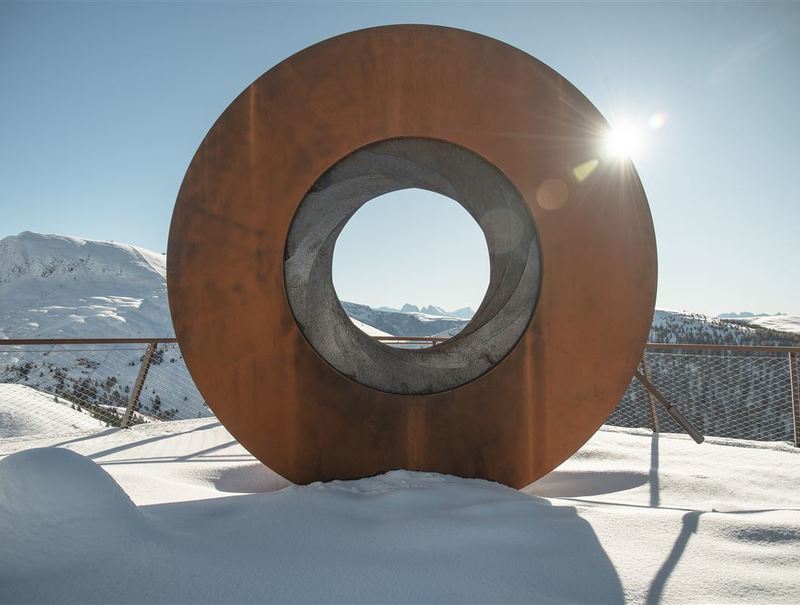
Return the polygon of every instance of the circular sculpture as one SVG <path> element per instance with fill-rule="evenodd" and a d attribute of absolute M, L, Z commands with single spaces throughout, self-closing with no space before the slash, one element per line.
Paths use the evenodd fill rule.
<path fill-rule="evenodd" d="M 520 487 L 542 477 L 577 450 L 603 422 L 624 392 L 640 359 L 652 317 L 656 287 L 656 249 L 652 222 L 644 191 L 631 163 L 599 158 L 599 137 L 608 124 L 584 96 L 556 72 L 517 49 L 481 35 L 443 27 L 410 25 L 372 28 L 326 40 L 287 59 L 256 80 L 224 112 L 206 136 L 187 171 L 173 214 L 168 251 L 168 288 L 174 325 L 188 368 L 209 405 L 233 436 L 264 463 L 294 482 L 363 477 L 401 467 L 485 478 Z M 346 220 L 365 202 L 385 192 L 410 187 L 428 188 L 459 201 L 482 226 L 490 252 L 490 285 L 477 314 L 461 334 L 446 343 L 422 351 L 392 349 L 369 339 L 352 325 L 339 304 L 330 280 L 333 245 Z"/>

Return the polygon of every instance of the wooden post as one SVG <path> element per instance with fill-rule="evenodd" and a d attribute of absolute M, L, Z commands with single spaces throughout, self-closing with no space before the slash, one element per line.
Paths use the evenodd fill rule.
<path fill-rule="evenodd" d="M 704 441 L 704 437 L 675 406 L 670 403 L 666 399 L 650 382 L 638 369 L 635 372 L 635 376 L 650 394 L 665 408 L 667 412 L 689 435 L 698 445 Z"/>
<path fill-rule="evenodd" d="M 143 357 L 141 365 L 125 411 L 120 426 L 122 428 L 127 428 L 129 424 L 133 413 L 138 404 L 140 395 L 146 379 L 148 371 L 153 359 L 157 346 L 158 342 L 151 342 L 148 346 L 146 351 Z"/>
<path fill-rule="evenodd" d="M 651 428 L 654 433 L 659 433 L 659 423 L 654 400 L 649 390 L 645 389 L 645 393 L 651 417 Z M 643 376 L 649 381 L 650 379 L 649 370 L 646 361 L 646 352 L 642 357 L 640 365 L 640 370 Z"/>
<path fill-rule="evenodd" d="M 800 385 L 798 382 L 798 355 L 794 352 L 789 352 L 788 356 L 790 368 L 790 384 L 792 403 L 794 438 L 794 447 L 800 447 Z"/>

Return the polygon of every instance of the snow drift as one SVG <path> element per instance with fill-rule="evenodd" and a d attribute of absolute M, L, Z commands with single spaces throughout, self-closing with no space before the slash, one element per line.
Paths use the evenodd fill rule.
<path fill-rule="evenodd" d="M 642 430 L 601 429 L 569 462 L 521 492 L 485 481 L 401 470 L 362 480 L 291 486 L 246 453 L 217 422 L 208 419 L 146 425 L 72 437 L 0 440 L 0 454 L 12 454 L 0 462 L 0 602 L 623 602 L 741 602 L 788 603 L 800 600 L 797 571 L 800 560 L 800 476 L 796 471 L 799 453 L 787 445 L 712 439 L 700 447 L 684 436 L 653 436 Z M 139 505 L 135 509 L 117 484 Z"/>

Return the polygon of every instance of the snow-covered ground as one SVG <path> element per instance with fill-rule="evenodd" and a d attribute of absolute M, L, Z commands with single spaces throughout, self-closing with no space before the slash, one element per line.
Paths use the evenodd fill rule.
<path fill-rule="evenodd" d="M 103 426 L 102 422 L 86 413 L 77 410 L 53 395 L 22 385 L 0 383 L 0 438 L 22 437 L 59 432 L 68 432 L 78 430 L 96 430 Z"/>
<path fill-rule="evenodd" d="M 787 445 L 713 440 L 699 446 L 681 435 L 652 436 L 645 430 L 602 429 L 575 456 L 545 478 L 521 491 L 484 481 L 401 471 L 358 481 L 292 486 L 257 462 L 212 418 L 137 426 L 127 431 L 77 432 L 67 437 L 0 440 L 0 598 L 2 602 L 599 602 L 735 602 L 796 603 L 800 601 L 800 453 Z"/>
<path fill-rule="evenodd" d="M 100 427 L 94 418 L 29 387 L 0 385 L 0 433 L 12 438 L 0 440 L 0 601 L 187 602 L 289 601 L 294 602 L 554 602 L 800 602 L 800 453 L 785 445 L 709 439 L 702 447 L 679 435 L 654 438 L 644 430 L 602 429 L 570 462 L 521 492 L 483 481 L 401 471 L 366 480 L 294 487 L 251 458 L 213 418 L 139 426 L 127 431 Z M 162 256 L 124 244 L 27 233 L 0 241 L 0 337 L 171 336 Z M 36 353 L 7 345 L 0 354 L 7 376 L 47 390 L 73 391 L 84 386 L 109 396 L 135 378 L 141 351 Z M 768 333 L 754 326 L 779 320 L 788 333 L 792 316 L 753 319 L 753 328 L 693 314 L 657 311 L 650 338 L 667 342 L 720 342 L 732 344 L 793 344 L 797 335 Z M 145 402 L 160 394 L 166 407 L 207 414 L 177 351 L 169 348 L 148 375 Z M 430 307 L 398 314 L 406 322 L 437 324 L 449 335 L 465 321 L 440 316 Z M 379 311 L 357 304 L 367 320 Z M 31 437 L 54 429 L 66 436 Z M 364 323 L 361 328 L 378 335 L 380 330 Z M 111 402 L 128 400 L 124 391 Z"/>
<path fill-rule="evenodd" d="M 350 318 L 353 324 L 362 331 L 368 335 L 374 337 L 378 337 L 393 336 L 386 332 L 353 318 Z"/>

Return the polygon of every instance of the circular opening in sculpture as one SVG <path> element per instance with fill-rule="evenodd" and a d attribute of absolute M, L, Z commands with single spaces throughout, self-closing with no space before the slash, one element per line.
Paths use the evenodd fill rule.
<path fill-rule="evenodd" d="M 310 345 L 333 368 L 356 382 L 385 392 L 410 395 L 426 395 L 453 389 L 479 378 L 503 360 L 520 341 L 535 311 L 540 286 L 541 260 L 537 233 L 526 203 L 508 178 L 496 167 L 468 149 L 447 142 L 420 138 L 401 138 L 382 141 L 357 150 L 330 167 L 309 189 L 293 217 L 285 245 L 284 280 L 288 302 L 299 328 Z M 335 243 L 348 221 L 365 203 L 387 193 L 411 188 L 429 190 L 457 201 L 470 214 L 483 232 L 489 255 L 489 278 L 487 292 L 471 321 L 458 334 L 437 346 L 424 349 L 404 349 L 387 347 L 358 329 L 342 308 L 333 285 L 332 270 Z"/>
<path fill-rule="evenodd" d="M 332 278 L 337 297 L 345 312 L 359 329 L 385 345 L 402 348 L 426 348 L 441 343 L 459 333 L 469 322 L 485 297 L 489 281 L 489 255 L 486 240 L 480 226 L 461 204 L 441 194 L 417 188 L 410 188 L 391 192 L 370 200 L 354 213 L 343 228 L 335 243 L 332 267 Z"/>

